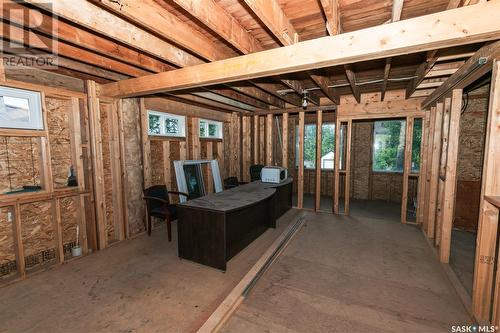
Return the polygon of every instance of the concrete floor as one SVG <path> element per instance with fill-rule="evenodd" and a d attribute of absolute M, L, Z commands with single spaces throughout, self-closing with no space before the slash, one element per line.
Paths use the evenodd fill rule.
<path fill-rule="evenodd" d="M 451 247 L 450 260 L 449 264 L 464 287 L 470 296 L 472 295 L 473 280 L 476 245 L 476 234 L 474 233 L 456 229 L 452 229 Z"/>
<path fill-rule="evenodd" d="M 439 264 L 433 255 L 419 228 L 383 219 L 375 219 L 364 217 L 338 217 L 328 214 L 320 214 L 309 212 L 306 216 L 307 222 L 280 257 L 263 276 L 237 311 L 226 324 L 224 332 L 431 332 L 450 332 L 450 325 L 470 324 L 470 318 L 446 278 Z"/>
<path fill-rule="evenodd" d="M 0 332 L 51 332 L 184 332 L 195 331 L 208 317 L 286 227 L 291 222 L 296 220 L 302 212 L 291 210 L 279 220 L 277 229 L 270 229 L 230 261 L 226 273 L 185 260 L 178 260 L 175 223 L 173 227 L 174 240 L 169 244 L 164 226 L 153 230 L 153 236 L 142 235 L 132 240 L 122 242 L 100 252 L 36 274 L 23 281 L 0 288 Z"/>
<path fill-rule="evenodd" d="M 372 200 L 350 199 L 350 216 L 360 217 L 379 218 L 394 221 L 401 221 L 401 204 L 397 203 L 380 200 Z M 329 196 L 321 196 L 320 206 L 320 210 L 326 212 L 332 212 L 332 198 Z M 314 209 L 314 194 L 304 194 L 303 208 Z M 344 199 L 340 198 L 339 207 L 340 212 L 344 212 Z M 297 195 L 294 193 L 293 200 L 293 205 L 297 206 Z"/>

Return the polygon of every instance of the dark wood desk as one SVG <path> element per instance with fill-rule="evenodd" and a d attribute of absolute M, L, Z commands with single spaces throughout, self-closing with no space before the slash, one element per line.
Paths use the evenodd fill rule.
<path fill-rule="evenodd" d="M 269 228 L 276 228 L 276 219 L 292 207 L 292 187 L 294 181 L 290 178 L 280 184 L 271 184 L 258 181 L 189 201 L 178 206 L 178 245 L 179 257 L 223 270 L 226 270 L 226 264 L 230 259 L 247 246 Z"/>

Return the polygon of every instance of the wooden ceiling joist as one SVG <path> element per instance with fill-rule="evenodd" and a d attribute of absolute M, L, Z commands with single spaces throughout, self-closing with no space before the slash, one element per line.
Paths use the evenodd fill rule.
<path fill-rule="evenodd" d="M 342 26 L 340 18 L 340 14 L 338 0 L 322 0 L 320 2 L 324 13 L 326 18 L 326 23 L 327 31 L 330 36 L 334 36 L 342 33 Z M 344 67 L 345 73 L 353 94 L 358 103 L 360 103 L 360 91 L 356 84 L 356 76 L 350 64 L 346 64 Z"/>
<path fill-rule="evenodd" d="M 370 60 L 392 57 L 404 54 L 437 49 L 498 39 L 500 35 L 497 19 L 488 13 L 500 11 L 500 1 L 491 1 L 483 4 L 446 11 L 334 36 L 315 39 L 280 48 L 242 56 L 206 64 L 198 65 L 164 73 L 112 83 L 102 86 L 101 93 L 110 96 L 138 96 L 151 93 L 189 88 L 283 74 Z M 434 31 L 429 35 L 427 31 Z"/>
<path fill-rule="evenodd" d="M 63 17 L 77 24 L 119 41 L 125 44 L 159 58 L 169 63 L 179 67 L 191 66 L 203 63 L 202 60 L 179 48 L 109 12 L 104 10 L 93 4 L 87 1 L 61 0 L 54 0 L 49 3 L 37 0 L 26 0 L 26 2 L 38 7 L 52 12 L 58 16 Z"/>
<path fill-rule="evenodd" d="M 449 92 L 453 89 L 461 89 L 472 83 L 491 70 L 491 65 L 494 59 L 498 59 L 500 56 L 500 41 L 498 41 L 485 46 L 484 46 L 465 62 L 465 64 L 458 70 L 422 102 L 422 107 L 425 108 Z M 476 6 L 472 6 L 468 8 L 475 7 Z"/>
<path fill-rule="evenodd" d="M 220 60 L 232 57 L 236 55 L 233 51 L 221 44 L 217 44 L 207 38 L 200 32 L 167 11 L 153 0 L 143 0 L 139 1 L 133 0 L 89 0 L 92 2 L 120 16 L 121 16 L 153 33 L 166 39 L 188 50 L 192 53 L 209 61 Z"/>
<path fill-rule="evenodd" d="M 284 12 L 277 1 L 273 0 L 245 0 L 245 2 L 251 10 L 274 36 L 278 40 L 281 45 L 285 46 L 292 45 L 298 42 L 299 36 L 297 32 Z M 302 95 L 306 89 L 300 81 L 296 80 L 282 80 L 282 83 L 286 85 L 297 93 Z M 308 95 L 310 101 L 319 106 L 319 100 L 314 94 L 310 93 Z"/>
<path fill-rule="evenodd" d="M 10 25 L 5 22 L 1 22 L 1 38 L 5 40 L 9 40 L 33 49 L 45 50 L 51 44 L 53 49 L 57 50 L 58 55 L 71 59 L 84 62 L 90 64 L 96 65 L 107 70 L 112 71 L 134 77 L 142 76 L 152 73 L 133 66 L 128 65 L 93 52 L 88 51 L 72 45 L 52 39 L 38 32 L 25 30 L 15 25 Z"/>
<path fill-rule="evenodd" d="M 0 14 L 2 19 L 22 26 L 26 26 L 26 21 L 31 22 L 37 22 L 38 24 L 29 28 L 47 35 L 56 35 L 59 40 L 70 43 L 77 41 L 79 46 L 92 51 L 149 71 L 157 73 L 174 69 L 174 67 L 160 61 L 131 48 L 117 43 L 60 20 L 54 21 L 54 18 L 37 11 L 26 11 L 26 8 L 18 3 L 11 0 L 2 0 L 2 4 Z"/>
<path fill-rule="evenodd" d="M 391 22 L 396 22 L 400 21 L 404 4 L 404 0 L 393 0 L 392 7 Z M 386 61 L 384 69 L 384 76 L 382 85 L 381 96 L 381 101 L 384 101 L 387 85 L 389 78 L 392 60 L 391 56 L 385 60 Z"/>
<path fill-rule="evenodd" d="M 426 61 L 419 66 L 415 74 L 416 77 L 410 81 L 406 89 L 406 98 L 410 98 L 413 94 L 417 88 L 427 75 L 436 63 L 438 58 L 438 54 L 437 50 L 432 50 L 427 53 L 427 57 Z"/>
<path fill-rule="evenodd" d="M 339 102 L 339 97 L 334 95 L 333 90 L 333 89 L 329 87 L 332 83 L 330 79 L 328 77 L 315 74 L 312 73 L 309 75 L 313 82 L 320 88 L 324 95 L 328 97 L 328 98 L 336 104 L 340 103 Z"/>

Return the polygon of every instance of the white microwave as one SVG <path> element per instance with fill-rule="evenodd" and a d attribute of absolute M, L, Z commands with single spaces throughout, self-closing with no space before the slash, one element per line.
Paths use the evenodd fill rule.
<path fill-rule="evenodd" d="M 261 171 L 261 178 L 262 182 L 269 183 L 279 183 L 284 182 L 287 178 L 288 177 L 286 168 L 280 167 L 268 166 L 270 167 L 264 167 Z"/>

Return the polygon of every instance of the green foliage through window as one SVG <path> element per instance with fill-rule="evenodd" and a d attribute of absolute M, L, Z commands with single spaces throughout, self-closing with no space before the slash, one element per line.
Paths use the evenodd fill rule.
<path fill-rule="evenodd" d="M 385 121 L 375 121 L 374 124 L 373 160 L 373 171 L 390 172 L 402 172 L 404 164 L 404 150 L 406 130 L 406 121 L 402 120 L 389 120 Z"/>
<path fill-rule="evenodd" d="M 335 124 L 331 123 L 326 123 L 322 125 L 322 143 L 321 166 L 322 169 L 334 169 L 335 136 Z M 316 124 L 305 124 L 304 139 L 304 167 L 307 169 L 312 169 L 316 168 Z M 298 151 L 298 126 L 296 129 L 296 151 Z M 296 155 L 296 166 L 298 166 L 298 152 Z"/>

